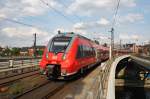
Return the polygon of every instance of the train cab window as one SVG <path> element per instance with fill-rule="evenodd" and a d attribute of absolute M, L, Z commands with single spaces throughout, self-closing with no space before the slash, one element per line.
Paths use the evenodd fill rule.
<path fill-rule="evenodd" d="M 52 52 L 56 53 L 61 52 L 65 52 L 65 51 L 67 48 L 71 40 L 71 37 L 57 37 L 53 38 L 53 39 L 50 46 L 49 51 Z"/>

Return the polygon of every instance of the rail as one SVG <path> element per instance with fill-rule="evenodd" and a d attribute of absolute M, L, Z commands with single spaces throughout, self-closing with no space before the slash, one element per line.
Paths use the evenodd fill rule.
<path fill-rule="evenodd" d="M 141 67 L 149 71 L 150 71 L 150 60 L 144 59 L 143 57 L 141 58 L 142 57 L 131 56 L 131 59 L 134 59 L 132 60 L 141 65 Z"/>
<path fill-rule="evenodd" d="M 40 59 L 29 59 L 31 60 L 27 59 L 29 60 L 10 60 L 6 62 L 0 62 L 0 69 L 6 69 L 11 68 L 15 68 L 23 66 L 38 66 L 38 65 L 40 61 Z"/>

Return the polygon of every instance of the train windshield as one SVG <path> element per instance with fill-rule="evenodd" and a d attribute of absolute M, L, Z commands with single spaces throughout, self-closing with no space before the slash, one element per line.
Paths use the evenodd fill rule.
<path fill-rule="evenodd" d="M 51 43 L 49 51 L 52 52 L 57 53 L 61 52 L 65 52 L 65 51 L 67 48 L 71 40 L 71 37 L 57 37 L 53 38 L 53 39 Z"/>

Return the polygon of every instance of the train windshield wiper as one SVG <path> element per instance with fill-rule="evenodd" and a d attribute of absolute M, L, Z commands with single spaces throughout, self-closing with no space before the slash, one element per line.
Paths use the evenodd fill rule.
<path fill-rule="evenodd" d="M 64 48 L 65 49 L 62 49 L 58 51 L 55 52 L 57 53 L 64 53 L 66 49 L 66 45 Z"/>

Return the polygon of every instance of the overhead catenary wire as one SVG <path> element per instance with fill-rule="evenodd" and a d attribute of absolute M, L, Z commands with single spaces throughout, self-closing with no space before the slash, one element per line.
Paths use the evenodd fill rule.
<path fill-rule="evenodd" d="M 56 1 L 58 2 L 66 8 L 68 8 L 68 6 L 66 4 L 59 0 L 60 1 Z M 81 22 L 81 18 L 75 14 L 74 15 L 76 18 L 77 19 Z"/>
<path fill-rule="evenodd" d="M 54 12 L 55 10 L 55 14 L 56 13 L 63 17 L 68 21 L 73 24 L 76 22 L 74 22 L 65 15 L 58 10 L 56 9 L 50 5 L 48 5 L 50 4 L 46 2 L 43 0 L 39 0 L 44 4 L 48 7 L 48 8 L 53 10 Z"/>
<path fill-rule="evenodd" d="M 113 59 L 113 55 L 114 45 L 114 27 L 116 23 L 118 11 L 120 4 L 120 0 L 117 0 L 117 5 L 115 10 L 113 19 L 112 23 L 112 27 L 110 33 L 111 31 L 111 40 L 110 53 L 109 55 L 110 59 Z"/>
<path fill-rule="evenodd" d="M 29 24 L 19 21 L 13 19 L 2 17 L 0 17 L 0 19 L 2 19 L 6 21 L 7 21 L 18 24 L 25 26 L 30 27 L 41 29 L 43 28 L 38 26 L 37 26 L 30 24 Z"/>
<path fill-rule="evenodd" d="M 32 25 L 28 24 L 15 20 L 7 18 L 1 17 L 0 18 L 1 19 L 2 19 L 10 22 L 19 24 L 24 25 L 30 27 L 35 27 Z"/>
<path fill-rule="evenodd" d="M 39 29 L 43 28 L 41 27 L 29 24 L 16 20 L 5 17 L 0 16 L 0 20 L 1 19 L 14 23 L 15 23 L 29 27 L 41 28 Z M 12 7 L 10 7 L 4 4 L 0 4 L 1 6 L 5 6 L 10 9 L 12 9 Z M 31 16 L 30 15 L 30 17 L 31 17 Z"/>
<path fill-rule="evenodd" d="M 116 23 L 116 19 L 117 21 L 116 17 L 117 19 L 118 10 L 120 6 L 120 0 L 117 0 L 117 5 L 115 10 L 113 19 L 112 24 L 112 28 Z"/>

